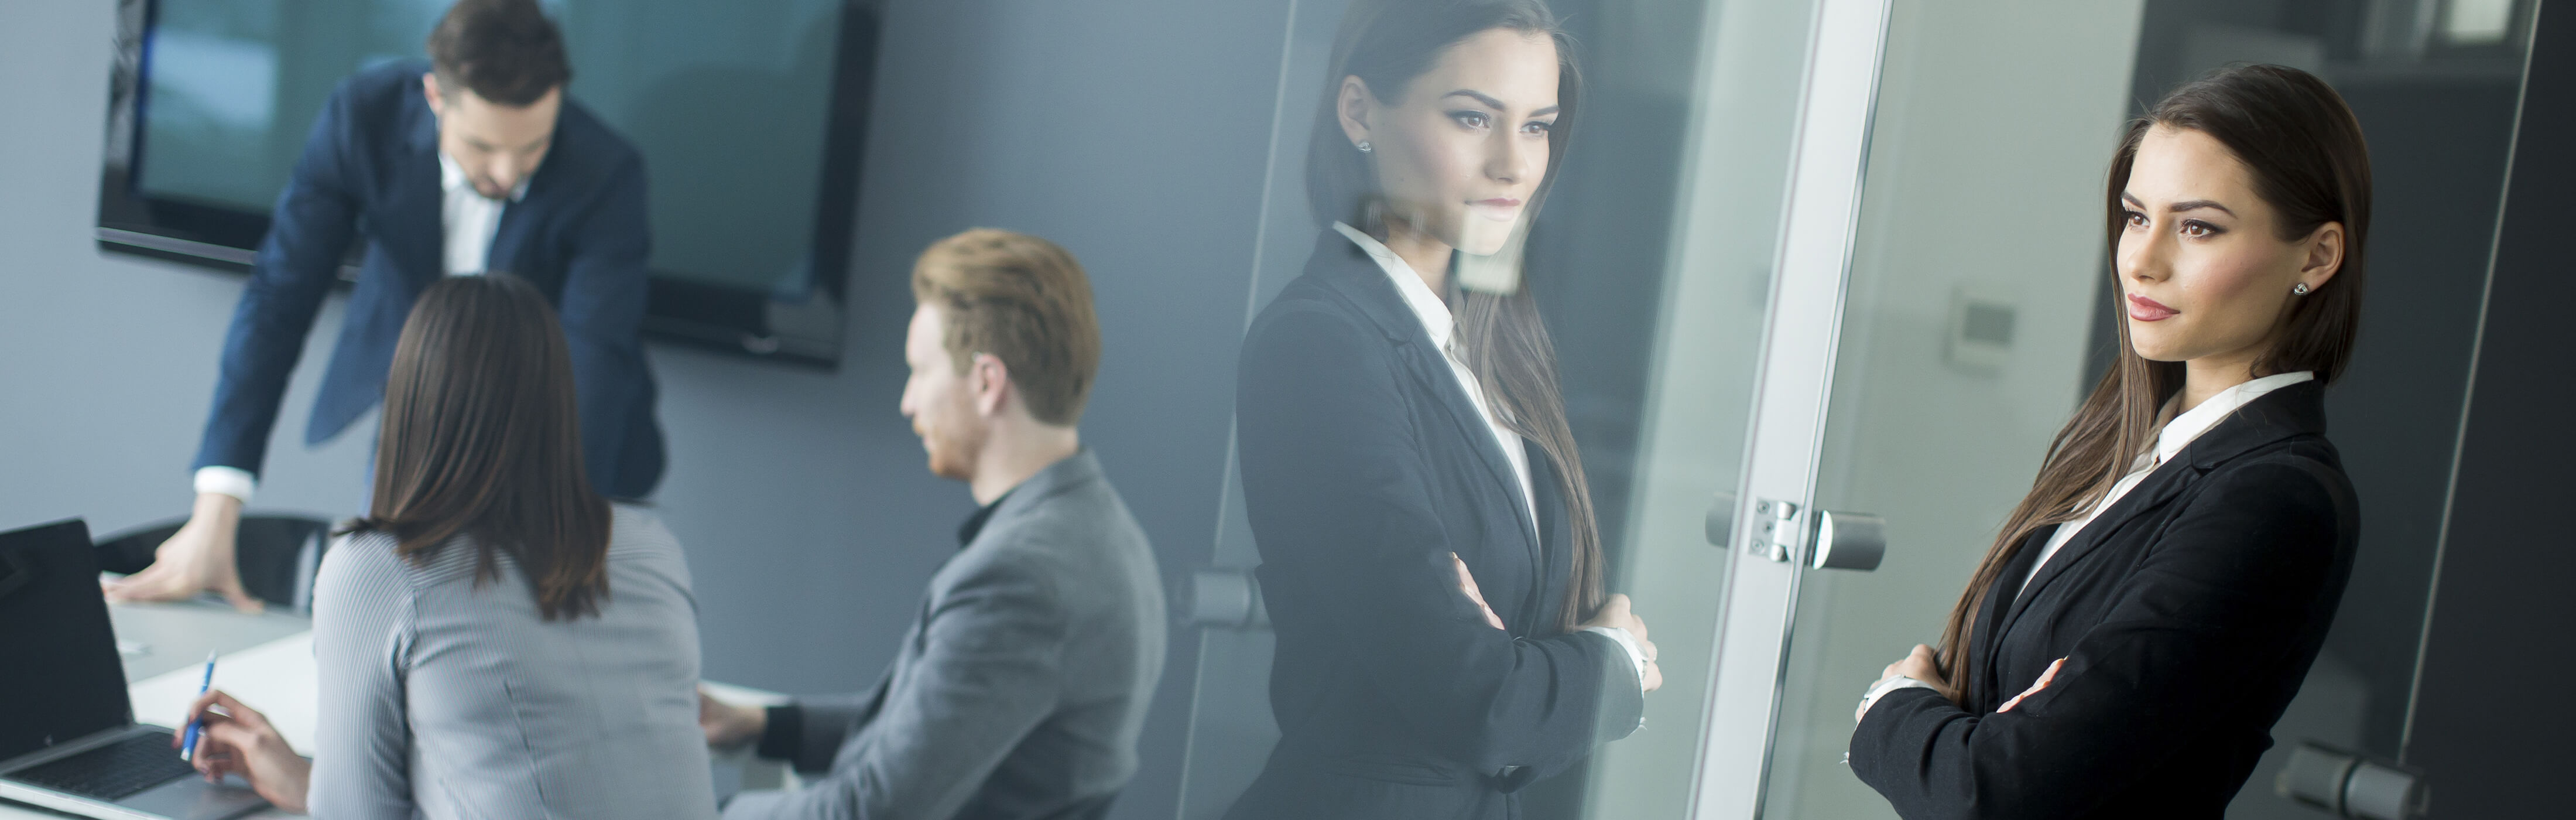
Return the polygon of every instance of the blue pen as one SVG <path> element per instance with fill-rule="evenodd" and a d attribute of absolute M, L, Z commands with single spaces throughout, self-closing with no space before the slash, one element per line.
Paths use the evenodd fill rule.
<path fill-rule="evenodd" d="M 202 718 L 193 718 L 185 725 L 181 753 L 181 760 L 192 760 L 194 751 L 201 733 Z M 210 687 L 211 679 L 215 669 L 216 653 L 211 651 L 206 661 L 202 680 L 198 694 L 201 698 Z"/>

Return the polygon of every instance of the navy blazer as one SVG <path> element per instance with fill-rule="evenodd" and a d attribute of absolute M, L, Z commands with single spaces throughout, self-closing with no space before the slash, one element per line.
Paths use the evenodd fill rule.
<path fill-rule="evenodd" d="M 1905 818 L 2219 818 L 2271 743 L 2269 731 L 2299 689 L 2326 636 L 2350 571 L 2359 525 L 2354 493 L 2324 432 L 2323 386 L 2312 381 L 2276 389 L 2247 404 L 2197 438 L 2066 543 L 2020 591 L 2053 526 L 2028 537 L 1980 605 L 1968 648 L 1975 693 L 1963 707 L 1926 688 L 1886 694 L 1865 716 L 1851 739 L 1849 765 Z M 2058 658 L 2068 659 L 2050 686 L 2007 713 L 1995 712 L 2001 702 L 2024 691 Z"/>
<path fill-rule="evenodd" d="M 259 474 L 289 376 L 353 241 L 366 239 L 360 273 L 305 433 L 307 446 L 329 439 L 381 402 L 396 343 L 417 294 L 444 275 L 443 201 L 436 123 L 421 89 L 428 63 L 413 59 L 362 71 L 341 82 L 317 119 L 285 189 L 281 192 L 226 338 L 216 394 L 194 467 L 228 466 Z M 489 251 L 489 269 L 517 274 L 535 284 L 554 304 L 569 342 L 588 474 L 595 488 L 609 496 L 633 498 L 650 494 L 664 470 L 663 440 L 654 413 L 656 392 L 639 340 L 647 293 L 646 173 L 639 153 L 581 106 L 567 99 L 561 109 L 552 146 L 521 199 L 506 206 Z"/>
<path fill-rule="evenodd" d="M 1264 771 L 1228 814 L 1229 818 L 1499 818 L 1517 815 L 1517 789 L 1576 764 L 1600 742 L 1624 737 L 1638 726 L 1644 705 L 1634 664 L 1616 642 L 1595 633 L 1558 631 L 1556 616 L 1570 589 L 1570 528 L 1548 459 L 1527 447 L 1538 511 L 1536 528 L 1517 479 L 1490 428 L 1382 269 L 1343 235 L 1326 230 L 1305 272 L 1264 309 L 1248 331 L 1239 372 L 1237 434 L 1246 511 L 1262 562 L 1257 574 L 1276 638 L 1270 697 L 1282 736 Z M 1507 630 L 1492 629 L 1458 588 L 1450 553 L 1462 557 Z"/>

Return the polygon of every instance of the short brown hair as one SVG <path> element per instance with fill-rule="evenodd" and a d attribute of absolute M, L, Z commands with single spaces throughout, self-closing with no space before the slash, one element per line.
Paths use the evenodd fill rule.
<path fill-rule="evenodd" d="M 396 539 L 396 554 L 424 566 L 458 535 L 467 536 L 476 555 L 475 586 L 501 578 L 499 557 L 509 555 L 527 581 L 544 620 L 568 620 L 595 613 L 608 592 L 605 558 L 612 529 L 609 503 L 593 490 L 585 474 L 568 343 L 547 300 L 535 287 L 515 276 L 497 274 L 439 279 L 420 294 L 399 337 L 387 380 L 370 513 L 343 532 L 383 532 Z"/>
<path fill-rule="evenodd" d="M 542 12 L 534 0 L 459 0 L 434 28 L 426 43 L 443 95 L 467 90 L 495 104 L 516 107 L 527 106 L 569 81 L 571 74 L 559 29 Z"/>
<path fill-rule="evenodd" d="M 1002 230 L 978 227 L 933 243 L 917 260 L 911 281 L 917 302 L 941 306 L 946 324 L 944 345 L 962 374 L 978 352 L 1001 359 L 1035 419 L 1052 425 L 1071 425 L 1078 420 L 1099 365 L 1101 342 L 1086 273 L 1070 253 L 1045 239 Z"/>

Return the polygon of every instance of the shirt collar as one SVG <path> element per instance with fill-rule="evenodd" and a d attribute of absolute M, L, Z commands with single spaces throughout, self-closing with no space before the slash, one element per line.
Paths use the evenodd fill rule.
<path fill-rule="evenodd" d="M 480 196 L 480 192 L 474 189 L 461 167 L 442 150 L 437 152 L 441 173 L 441 185 L 444 192 L 450 194 L 462 192 Z M 514 203 L 524 198 L 529 184 L 529 179 L 523 177 L 510 193 L 509 200 Z"/>
<path fill-rule="evenodd" d="M 1398 255 L 1368 234 L 1346 223 L 1336 221 L 1332 227 L 1352 241 L 1376 262 L 1394 284 L 1400 296 L 1422 324 L 1436 347 L 1446 350 L 1450 343 L 1454 318 L 1443 300 L 1433 292 L 1416 271 Z"/>
<path fill-rule="evenodd" d="M 989 521 L 997 509 L 1017 488 L 1012 491 L 1007 491 L 992 502 L 981 507 L 968 517 L 961 525 L 958 532 L 958 540 L 961 548 L 971 544 Z"/>
<path fill-rule="evenodd" d="M 2274 390 L 2314 379 L 2313 371 L 2295 371 L 2250 380 L 2220 391 L 2193 408 L 2174 417 L 2160 431 L 2155 449 L 2155 463 L 2159 465 L 2171 459 L 2198 437 L 2237 409 Z"/>

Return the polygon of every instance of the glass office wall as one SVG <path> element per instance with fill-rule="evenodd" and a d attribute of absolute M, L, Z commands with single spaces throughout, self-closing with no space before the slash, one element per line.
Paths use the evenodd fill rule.
<path fill-rule="evenodd" d="M 1531 817 L 1663 817 L 1687 811 L 1709 690 L 1727 551 L 1708 543 L 1707 518 L 1713 504 L 1731 511 L 1744 450 L 1751 388 L 1756 369 L 1814 5 L 1692 0 L 1563 0 L 1552 4 L 1575 41 L 1584 84 L 1580 112 L 1560 176 L 1529 237 L 1524 277 L 1556 343 L 1566 407 L 1599 518 L 1610 590 L 1632 595 L 1661 653 L 1664 688 L 1647 696 L 1644 729 L 1604 747 L 1587 763 L 1521 790 L 1524 812 Z M 1278 737 L 1267 700 L 1273 639 L 1249 575 L 1261 558 L 1244 518 L 1239 475 L 1232 470 L 1212 567 L 1192 579 L 1201 648 L 1180 817 L 1219 818 L 1264 766 Z M 1304 270 L 1322 226 L 1307 215 L 1304 161 L 1327 78 L 1332 41 L 1346 3 L 1300 0 L 1284 41 L 1278 113 L 1265 175 L 1267 195 L 1247 320 Z"/>
<path fill-rule="evenodd" d="M 2400 762 L 2478 303 L 2500 202 L 2530 3 L 2231 3 L 2185 0 L 2057 5 L 1895 2 L 1815 498 L 1819 507 L 1884 515 L 1889 552 L 1874 574 L 1811 570 L 1800 581 L 1763 816 L 1826 818 L 1894 817 L 1887 804 L 1840 764 L 1858 695 L 1913 643 L 1938 643 L 1943 618 L 2037 467 L 2049 439 L 2112 359 L 2116 291 L 2108 286 L 2099 188 L 2121 124 L 2176 84 L 2232 62 L 2280 63 L 2319 73 L 2347 97 L 2371 141 L 2375 195 L 2362 340 L 2349 370 L 2328 394 L 2329 428 L 2363 504 L 2361 547 L 2336 625 L 2298 698 L 2272 732 L 2276 742 L 2229 811 L 2232 818 L 2326 817 L 2277 792 L 2284 761 L 2304 742 Z"/>
<path fill-rule="evenodd" d="M 2275 788 L 2285 759 L 2305 744 L 2401 763 L 2464 377 L 2499 203 L 2533 3 L 2144 0 L 2083 4 L 1830 0 L 1806 4 L 1603 2 L 1559 4 L 1578 24 L 1592 101 L 1557 196 L 1531 238 L 1527 278 L 1557 336 L 1573 426 L 1598 498 L 1613 590 L 1634 594 L 1663 651 L 1666 689 L 1648 697 L 1646 728 L 1524 794 L 1534 817 L 1888 817 L 1893 811 L 1840 763 L 1860 692 L 1912 644 L 1938 642 L 1943 617 L 2037 468 L 2049 440 L 2110 361 L 2115 309 L 2101 227 L 2102 180 L 2123 124 L 2173 85 L 2232 62 L 2280 63 L 2316 72 L 2346 95 L 2371 141 L 2377 191 L 2362 344 L 2328 401 L 2332 433 L 2366 509 L 2359 556 L 2334 632 L 2230 816 L 2316 816 Z M 1260 558 L 1232 488 L 1212 567 L 1195 580 L 1202 649 L 1181 817 L 1219 817 L 1262 767 L 1277 736 L 1267 704 L 1271 640 L 1249 572 Z M 1340 3 L 1299 3 L 1287 37 L 1250 315 L 1301 271 L 1318 227 L 1304 214 L 1303 161 Z M 1790 532 L 1822 508 L 1884 517 L 1886 556 L 1871 572 L 1800 568 L 1812 554 Z"/>

